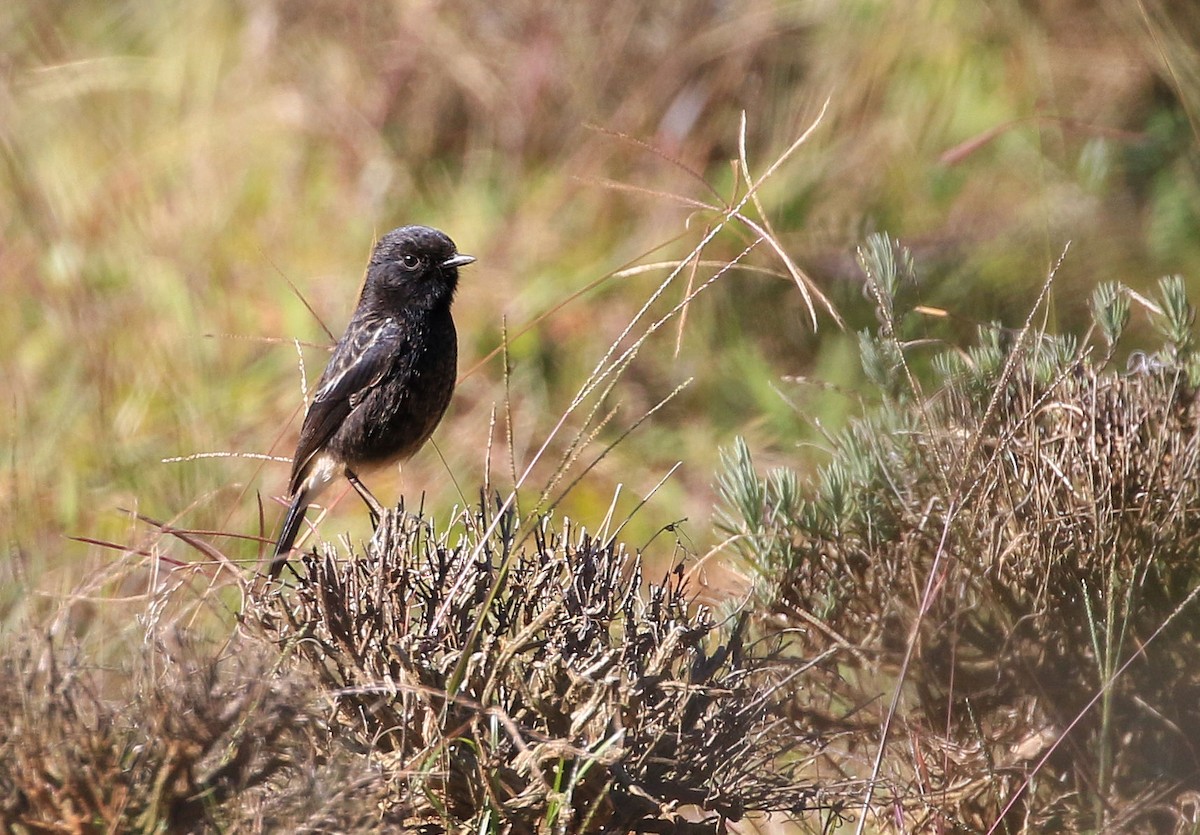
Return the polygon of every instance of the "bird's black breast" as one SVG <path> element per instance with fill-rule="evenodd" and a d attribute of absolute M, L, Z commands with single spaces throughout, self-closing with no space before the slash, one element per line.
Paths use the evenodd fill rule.
<path fill-rule="evenodd" d="M 396 343 L 396 349 L 382 364 L 378 377 L 349 396 L 350 410 L 329 440 L 325 448 L 352 469 L 382 465 L 411 456 L 430 436 L 440 421 L 449 403 L 456 381 L 457 343 L 454 323 L 447 308 L 401 317 L 398 321 L 403 338 Z"/>

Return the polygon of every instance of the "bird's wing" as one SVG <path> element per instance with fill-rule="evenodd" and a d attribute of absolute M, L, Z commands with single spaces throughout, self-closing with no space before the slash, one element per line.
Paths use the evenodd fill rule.
<path fill-rule="evenodd" d="M 352 323 L 335 348 L 329 363 L 322 375 L 312 402 L 306 414 L 293 463 L 289 492 L 294 495 L 307 474 L 309 464 L 343 422 L 362 397 L 381 381 L 405 352 L 406 340 L 403 329 L 391 318 L 383 321 Z"/>

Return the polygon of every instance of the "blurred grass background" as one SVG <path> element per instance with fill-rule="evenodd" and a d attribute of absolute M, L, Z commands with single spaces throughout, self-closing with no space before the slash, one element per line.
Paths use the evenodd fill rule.
<path fill-rule="evenodd" d="M 0 8 L 0 387 L 6 397 L 0 489 L 0 614 L 6 623 L 49 604 L 119 552 L 67 536 L 135 545 L 152 534 L 121 508 L 194 529 L 260 534 L 257 492 L 264 496 L 266 537 L 276 530 L 288 464 L 240 458 L 162 459 L 211 452 L 289 456 L 303 406 L 295 340 L 300 340 L 310 382 L 326 361 L 321 348 L 345 326 L 374 236 L 416 221 L 444 229 L 479 263 L 465 271 L 457 307 L 463 380 L 436 439 L 391 483 L 372 483 L 381 498 L 422 493 L 432 513 L 474 496 L 482 478 L 493 407 L 499 410 L 491 466 L 496 485 L 510 481 L 503 422 L 511 411 L 514 459 L 522 470 L 596 362 L 664 274 L 610 275 L 634 263 L 684 257 L 707 222 L 674 201 L 607 187 L 605 181 L 711 201 L 692 169 L 729 198 L 740 114 L 746 111 L 748 159 L 759 176 L 830 100 L 829 112 L 810 142 L 763 188 L 764 207 L 790 254 L 832 297 L 853 330 L 869 320 L 852 248 L 875 229 L 900 237 L 923 263 L 921 302 L 953 312 L 950 328 L 1023 319 L 1042 276 L 1068 239 L 1075 242 L 1057 284 L 1054 316 L 1078 323 L 1092 286 L 1107 279 L 1145 287 L 1168 271 L 1199 276 L 1200 10 L 1170 1 L 837 2 L 648 3 L 299 2 L 83 3 L 17 1 Z M 607 456 L 561 507 L 591 525 L 623 483 L 619 519 L 679 461 L 684 463 L 623 534 L 636 547 L 682 517 L 685 548 L 705 552 L 718 447 L 745 433 L 766 467 L 840 423 L 861 388 L 854 338 L 825 319 L 814 334 L 795 287 L 763 247 L 749 261 L 780 274 L 730 273 L 691 306 L 677 355 L 671 328 L 645 349 L 611 398 L 619 411 L 597 441 L 604 445 L 687 378 L 695 382 Z M 356 498 L 323 523 L 323 536 L 367 530 Z M 228 556 L 253 562 L 260 550 L 253 540 L 208 536 Z M 706 256 L 735 256 L 749 240 L 725 233 Z M 186 546 L 160 544 L 174 560 L 200 559 Z M 652 144 L 679 165 L 612 132 Z M 509 377 L 498 351 L 507 328 Z"/>

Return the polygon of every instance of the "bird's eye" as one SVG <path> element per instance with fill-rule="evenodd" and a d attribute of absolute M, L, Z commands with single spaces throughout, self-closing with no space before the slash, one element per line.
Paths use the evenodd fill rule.
<path fill-rule="evenodd" d="M 409 270 L 415 270 L 419 268 L 421 264 L 421 259 L 417 256 L 409 253 L 402 256 L 401 261 L 404 267 Z"/>

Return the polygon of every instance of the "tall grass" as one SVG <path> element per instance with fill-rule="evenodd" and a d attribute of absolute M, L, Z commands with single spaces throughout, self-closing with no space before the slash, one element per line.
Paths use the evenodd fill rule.
<path fill-rule="evenodd" d="M 578 518 L 667 564 L 680 552 L 711 554 L 721 538 L 708 530 L 718 449 L 740 431 L 759 462 L 796 464 L 795 449 L 843 444 L 842 426 L 878 397 L 931 394 L 953 369 L 916 350 L 902 374 L 894 364 L 898 334 L 859 341 L 852 332 L 878 322 L 880 296 L 867 296 L 851 250 L 869 231 L 885 227 L 909 243 L 920 267 L 900 307 L 946 311 L 935 337 L 966 346 L 984 321 L 1022 322 L 1041 279 L 1027 265 L 1054 261 L 1067 237 L 1077 241 L 1040 313 L 1046 333 L 1082 331 L 1094 285 L 1118 280 L 1146 299 L 1155 274 L 1197 275 L 1196 20 L 1185 3 L 1104 1 L 1093 5 L 808 3 L 686 4 L 397 4 L 367 8 L 321 2 L 234 5 L 212 1 L 188 4 L 9 3 L 0 17 L 0 277 L 0 386 L 7 394 L 0 487 L 0 620 L 9 634 L 28 626 L 83 638 L 107 664 L 132 653 L 155 623 L 223 639 L 245 609 L 246 577 L 274 530 L 304 388 L 348 314 L 373 236 L 401 222 L 441 226 L 479 260 L 456 303 L 463 357 L 456 401 L 433 446 L 376 489 L 438 516 L 474 503 L 479 483 L 510 496 L 526 520 L 545 510 Z M 1129 637 L 1142 629 L 1123 569 L 1089 575 L 1085 628 L 1095 674 L 1080 691 L 1101 701 L 1088 743 L 1099 758 L 1088 822 L 1114 826 L 1107 798 L 1131 786 L 1122 770 L 1120 690 L 1104 688 L 1129 660 Z M 933 436 L 928 452 L 945 496 L 955 462 L 993 454 L 986 430 L 966 457 L 921 412 L 884 414 L 852 443 L 879 452 L 881 439 Z M 825 472 L 808 521 L 883 518 L 888 493 L 855 493 L 867 471 L 841 465 Z M 841 647 L 859 644 L 828 620 L 861 590 L 836 572 L 806 591 L 807 625 Z M 715 603 L 737 598 L 741 582 L 708 557 L 691 574 Z M 741 219 L 728 212 L 829 102 L 802 151 L 755 188 Z M 963 362 L 978 370 L 1009 348 L 1007 330 L 985 327 Z M 820 289 L 852 327 L 815 330 L 802 289 Z M 369 535 L 357 506 L 342 514 L 335 495 L 322 537 Z M 773 502 L 797 502 L 813 463 L 762 487 Z M 1153 332 L 1149 317 L 1136 316 L 1104 360 L 1120 366 L 1129 345 Z M 1002 407 L 1010 393 L 985 372 L 973 384 Z M 778 532 L 772 546 L 797 551 L 802 542 Z M 1056 716 L 1046 734 L 1070 740 Z M 873 544 L 896 528 L 870 528 Z"/>
<path fill-rule="evenodd" d="M 974 9 L 925 2 L 907 10 L 863 3 L 853 15 L 817 5 L 758 3 L 727 8 L 696 2 L 674 7 L 507 4 L 484 14 L 468 3 L 350 9 L 323 4 L 114 4 L 96 12 L 67 3 L 10 4 L 3 13 L 0 117 L 3 250 L 0 254 L 4 385 L 9 394 L 3 512 L 8 577 L 39 577 L 60 591 L 110 553 L 62 542 L 63 533 L 123 543 L 138 527 L 116 509 L 134 506 L 198 529 L 255 529 L 255 493 L 278 494 L 286 467 L 252 460 L 206 459 L 163 465 L 161 459 L 211 451 L 287 455 L 300 399 L 293 340 L 322 345 L 342 325 L 354 298 L 354 282 L 374 234 L 413 219 L 443 227 L 482 260 L 457 307 L 464 336 L 463 384 L 436 454 L 422 455 L 391 488 L 444 503 L 456 497 L 444 471 L 473 472 L 504 372 L 497 350 L 507 330 L 515 441 L 525 453 L 647 291 L 652 275 L 611 276 L 645 253 L 679 259 L 687 250 L 674 239 L 687 206 L 602 185 L 611 180 L 705 200 L 711 196 L 687 171 L 604 131 L 647 139 L 730 194 L 741 111 L 747 113 L 749 157 L 775 158 L 829 98 L 830 110 L 799 165 L 780 171 L 759 193 L 788 252 L 850 305 L 857 292 L 844 252 L 874 223 L 905 237 L 927 264 L 926 301 L 957 310 L 968 292 L 981 317 L 1014 311 L 1002 289 L 1018 256 L 1048 259 L 1063 235 L 1087 239 L 1060 279 L 1063 287 L 1157 271 L 1192 272 L 1197 191 L 1189 160 L 1189 97 L 1150 96 L 1159 84 L 1177 92 L 1197 61 L 1184 36 L 1191 19 L 1163 4 L 1142 4 L 1143 17 L 1112 1 L 1087 10 L 1026 12 L 1017 4 Z M 675 461 L 690 461 L 660 493 L 675 517 L 706 518 L 715 446 L 736 429 L 786 444 L 794 426 L 771 381 L 779 372 L 854 381 L 852 343 L 838 336 L 811 337 L 788 281 L 742 276 L 691 310 L 679 352 L 662 350 L 623 386 L 622 401 L 638 415 L 690 377 L 696 382 L 624 449 L 655 466 L 634 488 L 646 493 Z M 629 478 L 620 453 L 574 493 L 574 509 L 601 513 L 616 484 Z M 847 410 L 842 397 L 806 391 L 811 408 L 832 420 Z M 732 257 L 741 248 L 728 238 L 712 256 Z M 4 609 L 26 605 L 10 591 Z M 778 264 L 764 252 L 751 265 Z"/>

